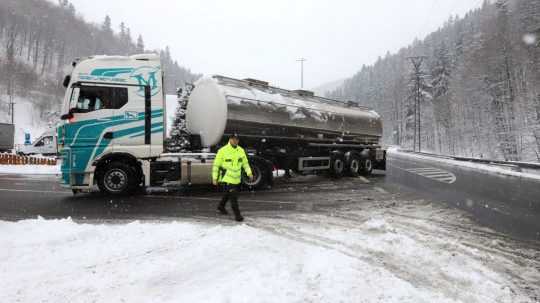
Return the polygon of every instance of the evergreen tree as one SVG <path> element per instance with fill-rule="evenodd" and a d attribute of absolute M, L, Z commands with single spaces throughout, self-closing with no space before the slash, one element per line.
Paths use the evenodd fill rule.
<path fill-rule="evenodd" d="M 109 15 L 106 15 L 105 19 L 102 26 L 102 30 L 106 33 L 112 34 L 112 23 L 111 19 Z"/>
<path fill-rule="evenodd" d="M 183 89 L 178 88 L 177 92 L 178 104 L 176 111 L 175 117 L 173 121 L 171 130 L 170 135 L 166 143 L 167 150 L 170 152 L 181 152 L 189 148 L 189 134 L 186 127 L 186 123 L 185 119 L 187 106 L 189 97 L 193 89 L 194 88 L 192 84 L 186 84 Z"/>
<path fill-rule="evenodd" d="M 137 39 L 136 48 L 136 52 L 139 53 L 144 53 L 145 49 L 144 41 L 143 40 L 142 35 L 139 35 Z"/>
<path fill-rule="evenodd" d="M 426 79 L 426 83 L 433 85 L 433 98 L 430 102 L 430 87 L 425 87 L 421 106 L 423 146 L 432 147 L 434 151 L 446 154 L 514 160 L 540 161 L 540 0 L 486 0 L 480 8 L 470 11 L 463 17 L 452 17 L 440 28 L 421 41 L 417 40 L 393 54 L 387 55 L 370 66 L 364 66 L 341 86 L 328 95 L 343 100 L 357 100 L 360 104 L 372 107 L 382 115 L 384 130 L 383 143 L 390 144 L 397 142 L 403 146 L 411 147 L 414 118 L 413 98 L 415 87 L 410 77 L 410 64 L 407 58 L 419 54 L 429 54 L 426 63 L 431 79 Z"/>
<path fill-rule="evenodd" d="M 447 145 L 449 148 L 449 152 L 453 154 L 455 152 L 453 146 L 453 137 L 450 131 L 452 127 L 451 93 L 450 89 L 451 81 L 451 60 L 447 44 L 443 41 L 434 53 L 434 64 L 431 71 L 432 77 L 432 84 L 433 100 L 436 128 L 434 133 L 438 146 L 438 150 L 444 150 Z"/>

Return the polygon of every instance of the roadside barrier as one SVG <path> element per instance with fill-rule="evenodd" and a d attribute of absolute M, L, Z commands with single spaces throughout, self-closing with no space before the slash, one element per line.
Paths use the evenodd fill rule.
<path fill-rule="evenodd" d="M 30 156 L 23 156 L 12 154 L 2 153 L 0 156 L 0 164 L 7 165 L 57 165 L 57 160 L 53 158 L 36 157 Z"/>
<path fill-rule="evenodd" d="M 520 171 L 522 169 L 531 169 L 540 170 L 540 163 L 523 162 L 511 161 L 505 161 L 495 160 L 480 158 L 474 158 L 454 156 L 443 155 L 435 154 L 420 152 L 416 152 L 409 150 L 400 150 L 400 151 L 409 153 L 439 158 L 468 162 L 485 164 L 489 165 L 502 166 L 509 168 L 516 171 Z"/>

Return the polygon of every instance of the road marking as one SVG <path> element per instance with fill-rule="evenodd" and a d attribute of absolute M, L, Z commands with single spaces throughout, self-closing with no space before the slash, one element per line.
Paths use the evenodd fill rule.
<path fill-rule="evenodd" d="M 371 183 L 370 182 L 368 179 L 362 176 L 359 176 L 358 179 L 359 179 L 363 182 L 367 184 Z"/>
<path fill-rule="evenodd" d="M 378 187 L 374 187 L 375 190 L 379 192 L 384 194 L 388 194 L 388 192 L 382 188 Z"/>
<path fill-rule="evenodd" d="M 402 170 L 428 178 L 439 182 L 448 184 L 452 184 L 456 182 L 457 178 L 453 173 L 438 168 L 432 167 L 426 167 L 406 168 L 400 167 L 392 164 L 389 166 Z"/>
<path fill-rule="evenodd" d="M 0 189 L 0 192 L 21 192 L 36 193 L 40 193 L 59 194 L 70 194 L 70 192 L 66 191 L 54 191 L 36 190 L 28 190 L 10 189 Z"/>
<path fill-rule="evenodd" d="M 39 182 L 48 181 L 53 182 L 55 181 L 47 178 L 38 179 L 40 178 L 4 178 L 0 176 L 0 181 L 16 181 L 33 182 Z"/>
<path fill-rule="evenodd" d="M 403 169 L 405 170 L 412 173 L 440 182 L 444 183 L 451 184 L 455 183 L 457 179 L 455 175 L 453 173 L 437 168 L 431 167 L 428 167 L 424 168 L 417 168 Z"/>

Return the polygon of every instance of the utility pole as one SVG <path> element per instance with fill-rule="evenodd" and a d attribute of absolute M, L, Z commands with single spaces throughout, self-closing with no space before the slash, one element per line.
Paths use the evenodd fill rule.
<path fill-rule="evenodd" d="M 10 84 L 9 101 L 11 116 L 11 124 L 14 124 L 14 115 L 15 117 L 14 107 L 15 103 L 13 102 L 13 98 L 11 90 L 11 86 Z"/>
<path fill-rule="evenodd" d="M 296 61 L 301 63 L 301 89 L 305 88 L 304 87 L 304 62 L 308 60 L 304 58 L 301 58 Z"/>
<path fill-rule="evenodd" d="M 414 146 L 413 150 L 416 151 L 417 146 L 420 153 L 421 151 L 421 106 L 420 102 L 422 97 L 421 90 L 421 78 L 423 74 L 421 70 L 422 62 L 428 57 L 424 56 L 413 56 L 408 58 L 413 66 L 415 75 L 415 87 L 416 91 L 414 109 Z"/>

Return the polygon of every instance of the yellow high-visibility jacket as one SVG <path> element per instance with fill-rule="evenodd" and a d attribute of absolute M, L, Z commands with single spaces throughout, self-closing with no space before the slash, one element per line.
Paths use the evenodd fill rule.
<path fill-rule="evenodd" d="M 229 142 L 228 144 L 219 149 L 213 164 L 212 175 L 212 179 L 218 182 L 236 185 L 241 183 L 242 168 L 250 178 L 252 176 L 252 172 L 248 162 L 247 156 L 243 148 L 238 145 L 235 149 Z"/>

